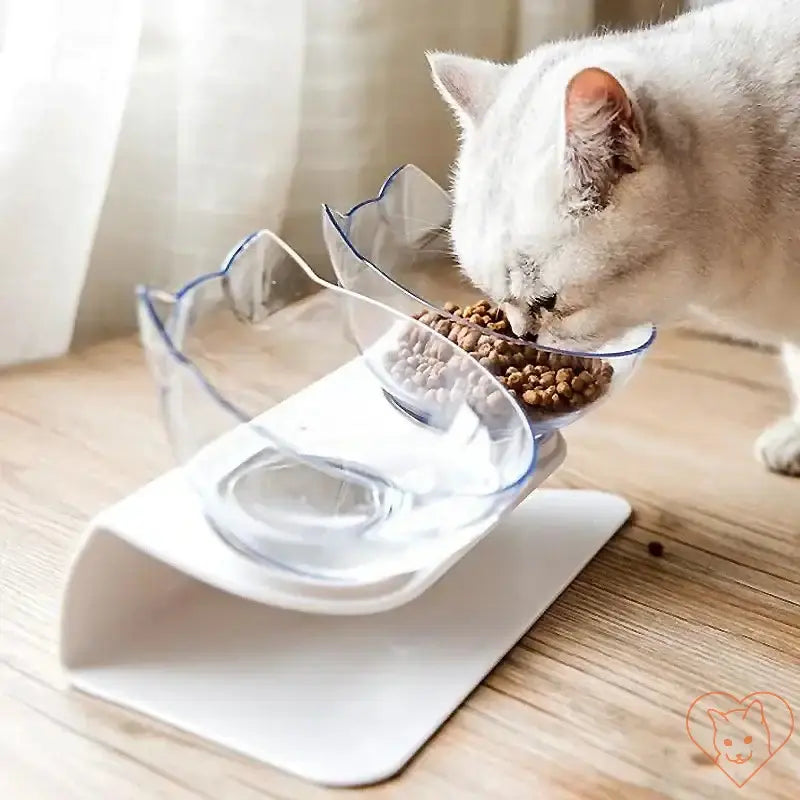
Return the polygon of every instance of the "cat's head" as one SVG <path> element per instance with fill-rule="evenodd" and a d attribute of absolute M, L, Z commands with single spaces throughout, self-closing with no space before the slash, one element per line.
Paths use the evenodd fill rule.
<path fill-rule="evenodd" d="M 762 702 L 755 700 L 746 707 L 733 709 L 725 712 L 710 708 L 707 712 L 714 727 L 714 747 L 720 758 L 732 764 L 741 764 L 750 761 L 755 756 L 758 761 L 770 752 L 769 730 L 765 717 Z"/>
<path fill-rule="evenodd" d="M 428 55 L 435 84 L 456 115 L 462 133 L 454 172 L 451 235 L 455 255 L 469 279 L 506 310 L 517 334 L 541 324 L 543 338 L 580 347 L 601 344 L 640 324 L 675 321 L 692 301 L 694 274 L 680 258 L 679 216 L 681 184 L 670 172 L 645 114 L 647 103 L 630 80 L 636 69 L 626 54 L 608 51 L 601 60 L 571 43 L 545 46 L 511 67 L 457 55 L 437 53 Z"/>

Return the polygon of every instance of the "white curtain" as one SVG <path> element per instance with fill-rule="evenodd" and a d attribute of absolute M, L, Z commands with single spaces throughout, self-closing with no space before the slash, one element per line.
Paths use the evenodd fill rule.
<path fill-rule="evenodd" d="M 319 229 L 319 205 L 322 200 L 344 207 L 369 194 L 395 165 L 412 161 L 444 182 L 456 141 L 449 115 L 430 85 L 424 49 L 452 49 L 497 59 L 507 59 L 542 41 L 588 31 L 598 22 L 597 8 L 613 0 L 247 0 L 0 0 L 0 320 L 0 365 L 53 357 L 76 345 L 134 330 L 133 288 L 140 282 L 173 289 L 196 273 L 213 268 L 240 237 L 261 226 L 276 229 L 325 274 Z M 616 0 L 620 8 L 646 5 L 657 15 L 661 0 Z"/>

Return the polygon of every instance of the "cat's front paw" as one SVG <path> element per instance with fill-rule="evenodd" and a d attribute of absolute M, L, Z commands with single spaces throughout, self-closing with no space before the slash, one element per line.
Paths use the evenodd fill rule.
<path fill-rule="evenodd" d="M 757 440 L 755 448 L 757 458 L 770 470 L 777 473 L 793 476 L 800 476 L 800 420 L 793 418 L 785 418 L 765 430 Z"/>

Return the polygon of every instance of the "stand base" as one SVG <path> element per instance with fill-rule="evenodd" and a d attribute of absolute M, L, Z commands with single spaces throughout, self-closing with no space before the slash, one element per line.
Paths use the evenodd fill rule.
<path fill-rule="evenodd" d="M 598 492 L 537 489 L 427 591 L 402 607 L 366 616 L 329 616 L 285 610 L 221 591 L 159 562 L 128 560 L 129 570 L 115 576 L 118 591 L 148 594 L 146 614 L 103 603 L 101 608 L 73 608 L 65 615 L 61 654 L 73 687 L 134 709 L 311 781 L 334 786 L 364 785 L 385 779 L 398 772 L 630 516 L 630 506 L 622 498 Z M 106 536 L 94 546 L 97 571 L 121 563 L 117 548 L 133 549 L 123 540 Z"/>

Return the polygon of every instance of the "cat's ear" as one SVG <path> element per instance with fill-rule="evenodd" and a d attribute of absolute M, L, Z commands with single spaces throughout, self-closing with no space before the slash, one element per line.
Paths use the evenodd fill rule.
<path fill-rule="evenodd" d="M 497 96 L 501 80 L 508 70 L 507 66 L 484 60 L 455 54 L 438 52 L 426 53 L 434 83 L 441 95 L 454 111 L 462 127 L 467 128 L 479 121 Z"/>
<path fill-rule="evenodd" d="M 707 713 L 711 720 L 715 728 L 716 728 L 718 724 L 724 724 L 728 722 L 728 720 L 725 714 L 715 709 L 708 709 Z"/>
<path fill-rule="evenodd" d="M 744 721 L 756 719 L 763 724 L 766 724 L 764 709 L 762 702 L 759 699 L 754 700 L 746 707 L 744 715 Z"/>
<path fill-rule="evenodd" d="M 642 122 L 627 91 L 615 76 L 603 69 L 591 67 L 576 73 L 567 85 L 564 103 L 564 115 L 566 158 L 566 167 L 571 188 L 576 191 L 584 204 L 594 207 L 603 207 L 611 190 L 625 173 L 638 170 L 641 164 Z"/>

